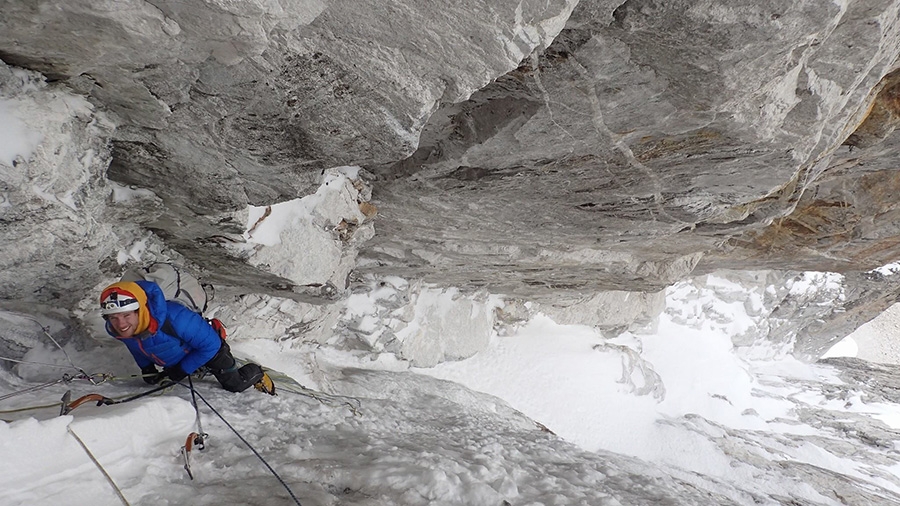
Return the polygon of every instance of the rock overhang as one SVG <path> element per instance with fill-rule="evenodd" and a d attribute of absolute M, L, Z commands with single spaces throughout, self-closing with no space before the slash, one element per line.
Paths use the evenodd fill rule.
<path fill-rule="evenodd" d="M 306 2 L 268 10 L 256 4 L 229 7 L 165 2 L 105 10 L 87 1 L 35 7 L 28 2 L 11 2 L 0 39 L 3 61 L 35 70 L 81 94 L 115 120 L 107 178 L 152 190 L 158 197 L 142 225 L 222 282 L 249 281 L 254 288 L 289 294 L 279 277 L 250 267 L 221 247 L 222 240 L 239 242 L 243 224 L 234 214 L 249 205 L 268 205 L 313 193 L 325 168 L 348 164 L 360 165 L 373 194 L 375 237 L 358 248 L 357 274 L 399 275 L 449 286 L 484 288 L 513 296 L 538 297 L 609 290 L 657 291 L 684 277 L 724 269 L 865 271 L 898 257 L 894 219 L 893 73 L 900 46 L 891 4 L 860 1 L 841 8 L 809 2 L 716 3 L 705 10 L 691 4 L 585 1 L 440 5 L 420 2 L 392 5 Z"/>

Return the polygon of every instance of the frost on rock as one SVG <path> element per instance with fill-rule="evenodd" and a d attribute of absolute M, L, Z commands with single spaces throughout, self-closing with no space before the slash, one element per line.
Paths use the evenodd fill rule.
<path fill-rule="evenodd" d="M 331 305 L 316 305 L 299 302 L 289 299 L 273 297 L 261 294 L 243 294 L 236 297 L 233 302 L 212 305 L 206 316 L 219 318 L 226 327 L 229 341 L 238 341 L 258 339 L 281 341 L 290 341 L 293 346 L 298 346 L 304 343 L 322 343 L 330 337 L 339 314 L 338 309 Z"/>
<path fill-rule="evenodd" d="M 652 328 L 658 315 L 662 312 L 665 306 L 665 291 L 653 293 L 620 291 L 616 290 L 599 292 L 573 300 L 562 296 L 552 303 L 538 304 L 536 310 L 550 317 L 559 324 L 578 324 L 594 326 L 605 332 L 613 335 L 626 330 L 637 331 Z"/>
<path fill-rule="evenodd" d="M 325 170 L 323 182 L 316 193 L 302 198 L 263 207 L 252 207 L 247 217 L 247 230 L 243 236 L 251 248 L 243 248 L 249 263 L 300 285 L 331 284 L 342 289 L 347 286 L 347 279 L 356 262 L 356 248 L 375 234 L 370 218 L 376 213 L 369 201 L 371 191 L 358 176 L 359 167 L 341 167 Z"/>
<path fill-rule="evenodd" d="M 391 325 L 394 329 L 397 341 L 393 347 L 400 357 L 409 360 L 412 365 L 419 367 L 429 367 L 448 360 L 459 360 L 473 355 L 487 346 L 494 322 L 493 311 L 494 305 L 486 293 L 473 296 L 462 295 L 455 289 L 443 289 L 423 288 L 417 295 L 415 302 L 394 320 Z"/>
<path fill-rule="evenodd" d="M 730 335 L 735 346 L 756 350 L 777 349 L 814 359 L 828 349 L 822 335 L 816 335 L 816 322 L 838 319 L 850 307 L 858 305 L 856 299 L 847 296 L 861 292 L 851 281 L 839 274 L 824 272 L 766 271 L 718 271 L 712 274 L 692 278 L 675 284 L 667 290 L 668 297 L 685 304 L 668 307 L 666 311 L 669 317 L 683 325 L 724 332 Z M 690 305 L 690 302 L 707 298 L 711 300 L 702 306 Z M 760 342 L 769 342 L 772 346 L 764 348 L 752 346 Z M 809 349 L 812 344 L 825 348 L 815 353 Z M 808 342 L 811 334 L 816 340 Z"/>
<path fill-rule="evenodd" d="M 470 295 L 462 294 L 456 289 L 441 289 L 418 283 L 411 284 L 399 278 L 388 278 L 377 280 L 372 278 L 348 298 L 340 324 L 345 336 L 351 337 L 368 351 L 393 353 L 417 367 L 430 367 L 442 362 L 467 358 L 484 349 L 489 342 L 495 321 L 495 309 L 501 304 L 499 298 L 482 292 Z"/>
<path fill-rule="evenodd" d="M 104 224 L 109 190 L 102 175 L 109 161 L 107 140 L 114 126 L 84 98 L 57 84 L 47 84 L 39 74 L 8 67 L 0 63 L 0 112 L 14 119 L 0 128 L 0 150 L 9 156 L 0 156 L 0 236 L 0 281 L 4 298 L 17 299 L 40 292 L 43 299 L 75 299 L 80 277 L 97 272 L 96 259 L 104 257 L 116 242 L 113 225 Z"/>

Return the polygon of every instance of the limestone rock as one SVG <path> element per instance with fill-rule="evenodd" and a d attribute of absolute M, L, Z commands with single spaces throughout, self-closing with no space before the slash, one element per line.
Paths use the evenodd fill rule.
<path fill-rule="evenodd" d="M 0 107 L 13 119 L 12 124 L 4 125 L 6 135 L 16 138 L 30 131 L 37 137 L 33 149 L 27 157 L 0 161 L 0 287 L 0 299 L 12 305 L 42 304 L 48 307 L 70 307 L 83 297 L 83 281 L 99 275 L 97 260 L 115 255 L 119 244 L 115 231 L 135 230 L 134 223 L 109 210 L 109 205 L 115 197 L 113 187 L 102 176 L 111 155 L 106 142 L 112 127 L 106 116 L 80 97 L 73 97 L 65 87 L 45 83 L 41 75 L 2 66 L 0 70 Z"/>
<path fill-rule="evenodd" d="M 848 296 L 830 315 L 810 310 L 810 300 L 781 306 L 784 315 L 806 315 L 768 327 L 771 338 L 797 337 L 800 352 L 814 354 L 891 304 L 898 290 L 868 272 L 900 256 L 896 210 L 896 63 L 900 49 L 896 1 L 858 0 L 840 5 L 808 1 L 786 2 L 525 1 L 469 2 L 244 2 L 34 2 L 10 0 L 0 21 L 0 58 L 12 67 L 40 72 L 48 81 L 25 93 L 33 111 L 52 116 L 65 89 L 82 99 L 74 120 L 63 120 L 22 172 L 4 169 L 3 235 L 8 248 L 4 274 L 30 262 L 41 269 L 38 276 L 5 275 L 2 299 L 47 300 L 66 307 L 88 298 L 97 278 L 114 277 L 131 253 L 146 248 L 202 266 L 209 281 L 306 303 L 334 301 L 354 280 L 394 276 L 474 293 L 487 292 L 558 307 L 602 293 L 657 293 L 681 279 L 725 270 L 824 271 L 844 273 Z M 325 253 L 321 264 L 287 263 L 246 254 L 247 205 L 264 207 L 308 196 L 318 189 L 324 169 L 357 164 L 370 191 L 340 220 L 301 231 Z M 646 325 L 650 305 L 619 322 L 596 315 L 585 320 L 612 328 Z M 111 188 L 134 192 L 128 202 L 109 200 Z M 56 148 L 68 134 L 76 150 Z M 28 184 L 45 183 L 37 201 Z M 62 218 L 67 227 L 41 226 Z M 54 123 L 33 124 L 47 134 Z"/>

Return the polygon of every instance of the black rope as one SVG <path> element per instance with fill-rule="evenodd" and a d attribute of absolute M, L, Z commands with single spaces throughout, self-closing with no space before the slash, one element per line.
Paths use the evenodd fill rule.
<path fill-rule="evenodd" d="M 257 457 L 285 488 L 290 496 L 298 506 L 302 506 L 299 500 L 295 495 L 287 484 L 252 445 L 211 405 L 201 394 L 192 388 L 198 398 L 199 397 L 215 415 L 219 417 L 222 421 Z M 191 388 L 184 385 L 187 388 Z"/>
<path fill-rule="evenodd" d="M 110 399 L 112 402 L 109 404 L 117 404 L 126 403 L 146 396 L 165 389 L 173 387 L 173 382 L 165 382 L 163 384 L 151 389 L 141 393 L 132 395 L 128 397 L 117 400 Z"/>

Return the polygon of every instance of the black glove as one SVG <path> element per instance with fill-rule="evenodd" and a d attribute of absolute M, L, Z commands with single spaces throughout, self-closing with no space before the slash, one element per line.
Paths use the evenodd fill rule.
<path fill-rule="evenodd" d="M 163 373 L 165 377 L 176 383 L 180 381 L 188 376 L 179 365 L 174 366 L 165 368 Z"/>
<path fill-rule="evenodd" d="M 157 370 L 156 366 L 151 364 L 151 365 L 146 366 L 141 369 L 142 377 L 145 382 L 149 384 L 156 384 L 162 379 L 163 375 Z"/>

